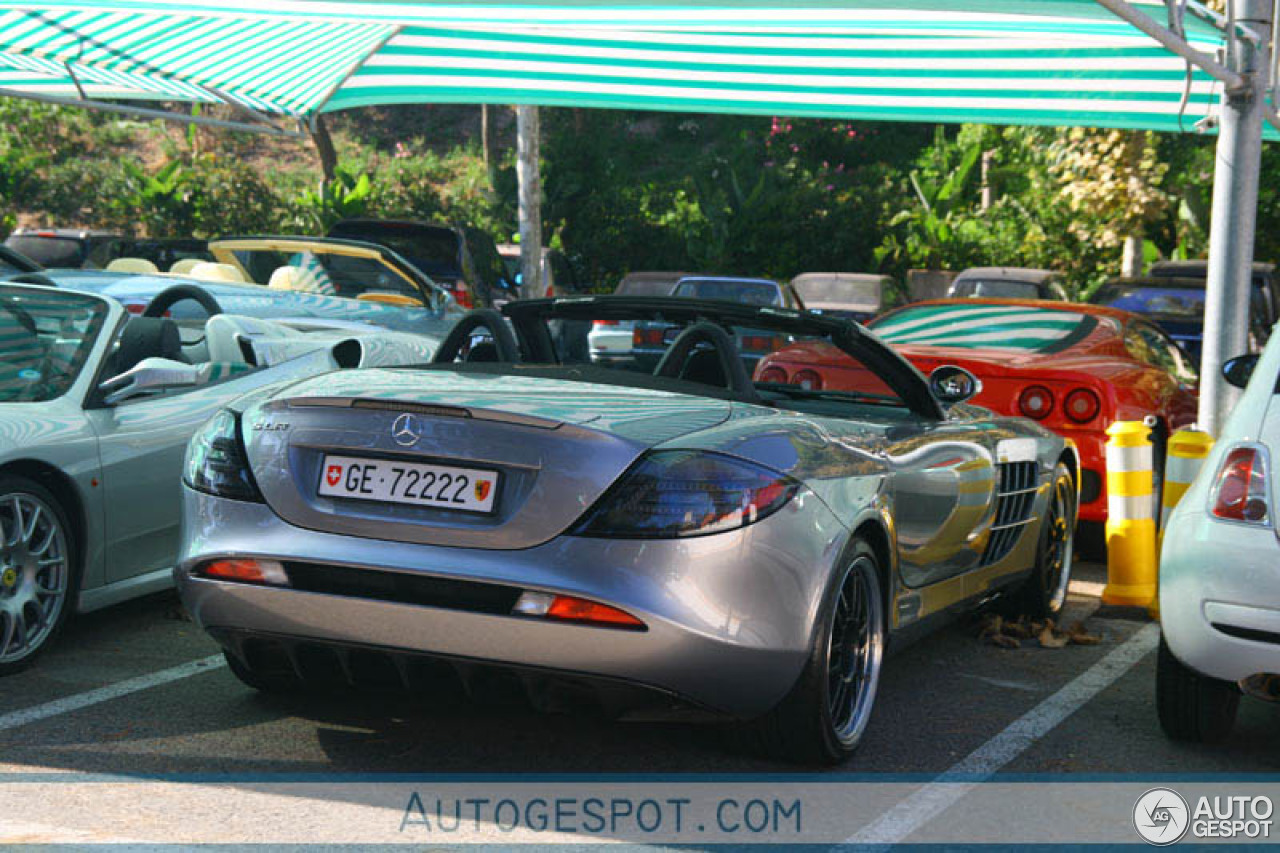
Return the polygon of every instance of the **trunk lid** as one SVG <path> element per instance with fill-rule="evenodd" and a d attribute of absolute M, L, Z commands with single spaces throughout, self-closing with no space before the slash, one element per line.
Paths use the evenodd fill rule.
<path fill-rule="evenodd" d="M 248 408 L 242 419 L 249 462 L 265 500 L 279 516 L 297 526 L 362 537 L 427 544 L 518 550 L 538 545 L 566 531 L 648 447 L 724 422 L 733 411 L 729 402 L 663 392 L 516 375 L 479 375 L 440 370 L 361 370 L 337 372 L 290 386 L 281 396 Z M 492 510 L 484 514 L 420 505 L 320 495 L 329 456 L 497 472 Z"/>

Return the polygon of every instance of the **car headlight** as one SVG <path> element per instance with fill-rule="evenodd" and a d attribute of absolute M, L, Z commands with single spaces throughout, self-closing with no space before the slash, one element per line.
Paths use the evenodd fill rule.
<path fill-rule="evenodd" d="M 262 502 L 263 498 L 252 476 L 239 430 L 240 420 L 237 413 L 224 409 L 207 422 L 192 438 L 188 447 L 183 476 L 185 484 L 196 490 L 220 497 L 244 501 Z"/>
<path fill-rule="evenodd" d="M 787 476 L 743 460 L 704 451 L 660 451 L 647 454 L 607 491 L 572 533 L 588 537 L 661 539 L 713 534 L 741 528 L 761 520 L 778 511 L 794 497 L 800 484 Z"/>

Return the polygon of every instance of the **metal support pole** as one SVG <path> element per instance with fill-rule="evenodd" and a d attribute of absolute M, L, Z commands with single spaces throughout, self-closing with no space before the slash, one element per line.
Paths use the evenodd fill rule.
<path fill-rule="evenodd" d="M 1248 351 L 1251 283 L 1262 139 L 1263 101 L 1273 0 L 1229 0 L 1236 22 L 1262 37 L 1256 41 L 1242 38 L 1229 39 L 1227 65 L 1249 82 L 1245 89 L 1223 95 L 1217 146 L 1211 221 L 1198 420 L 1201 429 L 1216 436 L 1240 393 L 1220 375 L 1224 361 Z"/>
<path fill-rule="evenodd" d="M 539 161 L 539 115 L 537 106 L 521 105 L 517 108 L 517 162 L 519 230 L 521 247 L 522 298 L 535 298 L 543 295 L 542 273 L 541 193 Z"/>

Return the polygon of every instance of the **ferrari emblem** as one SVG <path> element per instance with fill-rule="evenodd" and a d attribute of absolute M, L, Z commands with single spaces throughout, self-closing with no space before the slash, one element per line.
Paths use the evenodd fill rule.
<path fill-rule="evenodd" d="M 330 486 L 336 486 L 341 478 L 342 473 L 342 469 L 340 465 L 330 465 L 327 470 L 326 479 Z"/>
<path fill-rule="evenodd" d="M 474 493 L 477 500 L 481 502 L 485 501 L 489 494 L 491 489 L 491 481 L 485 480 L 477 480 L 474 485 Z"/>

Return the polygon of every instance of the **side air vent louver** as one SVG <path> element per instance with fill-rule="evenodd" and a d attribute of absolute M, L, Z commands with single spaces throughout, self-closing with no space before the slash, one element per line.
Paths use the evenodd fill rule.
<path fill-rule="evenodd" d="M 1031 513 L 1037 488 L 1037 466 L 1035 462 L 998 463 L 999 479 L 995 517 L 982 561 L 983 566 L 994 564 L 1008 555 L 1016 544 L 1023 530 L 1032 520 Z"/>

